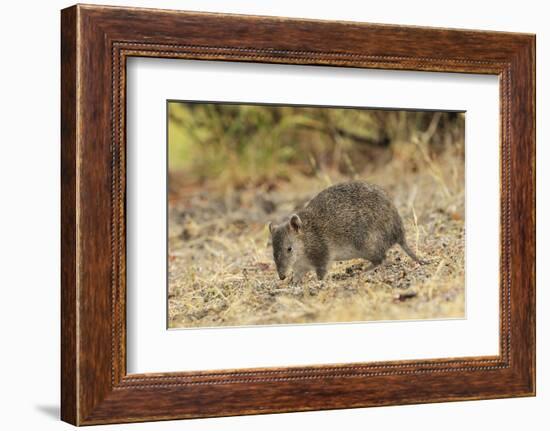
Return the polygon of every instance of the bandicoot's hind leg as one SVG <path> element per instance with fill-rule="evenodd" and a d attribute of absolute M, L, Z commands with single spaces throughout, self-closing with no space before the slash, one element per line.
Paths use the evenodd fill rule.
<path fill-rule="evenodd" d="M 427 264 L 430 262 L 419 258 L 418 257 L 410 248 L 405 240 L 402 240 L 399 244 L 401 247 L 409 256 L 411 258 L 418 263 L 422 265 Z"/>
<path fill-rule="evenodd" d="M 365 269 L 365 273 L 373 270 L 382 264 L 385 259 L 385 252 L 383 253 L 379 252 L 374 255 L 369 254 L 368 256 L 365 256 L 365 260 L 366 259 L 370 261 L 370 265 Z"/>

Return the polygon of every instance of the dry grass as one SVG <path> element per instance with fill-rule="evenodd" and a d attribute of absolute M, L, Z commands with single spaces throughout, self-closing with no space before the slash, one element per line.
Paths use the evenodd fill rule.
<path fill-rule="evenodd" d="M 464 317 L 464 166 L 460 157 L 444 154 L 436 162 L 420 151 L 424 158 L 422 169 L 411 170 L 396 153 L 392 162 L 374 172 L 360 175 L 363 179 L 383 186 L 393 198 L 405 223 L 409 245 L 422 257 L 431 261 L 429 265 L 417 265 L 396 246 L 389 251 L 385 263 L 371 272 L 365 272 L 368 262 L 357 260 L 335 263 L 324 282 L 318 282 L 312 273 L 299 288 L 278 280 L 271 254 L 267 221 L 280 220 L 328 185 L 346 179 L 325 173 L 316 177 L 295 177 L 291 183 L 252 186 L 238 191 L 227 189 L 184 188 L 171 199 L 169 207 L 169 328 L 389 320 Z"/>

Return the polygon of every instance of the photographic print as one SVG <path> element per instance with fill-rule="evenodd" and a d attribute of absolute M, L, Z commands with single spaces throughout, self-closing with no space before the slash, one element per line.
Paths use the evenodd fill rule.
<path fill-rule="evenodd" d="M 80 5 L 61 11 L 61 242 L 61 388 L 60 417 L 76 426 L 533 396 L 536 388 L 536 315 L 535 34 L 211 13 Z"/>
<path fill-rule="evenodd" d="M 465 318 L 465 113 L 398 109 L 176 101 L 167 101 L 168 186 L 168 328 L 218 327 L 461 318 Z"/>

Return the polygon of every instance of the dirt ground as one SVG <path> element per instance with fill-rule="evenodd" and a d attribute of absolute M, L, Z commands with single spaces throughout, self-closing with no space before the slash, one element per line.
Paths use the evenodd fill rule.
<path fill-rule="evenodd" d="M 362 174 L 360 178 L 382 186 L 393 199 L 404 221 L 408 242 L 420 257 L 431 262 L 425 266 L 413 262 L 397 245 L 390 249 L 385 262 L 373 271 L 365 272 L 368 262 L 360 260 L 336 262 L 323 282 L 318 282 L 313 272 L 308 275 L 301 286 L 291 286 L 288 281 L 280 281 L 275 270 L 267 225 L 269 221 L 279 222 L 328 185 L 347 180 L 337 175 L 324 174 L 316 177 L 297 176 L 290 181 L 247 186 L 240 190 L 207 185 L 178 187 L 169 199 L 169 328 L 315 323 L 413 319 L 459 318 L 464 316 L 465 287 L 464 282 L 464 165 L 456 160 L 443 157 L 424 170 L 404 169 L 397 159 L 373 172 Z"/>

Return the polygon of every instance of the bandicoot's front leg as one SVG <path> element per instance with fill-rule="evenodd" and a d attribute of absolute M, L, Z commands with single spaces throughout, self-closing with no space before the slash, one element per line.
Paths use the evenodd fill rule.
<path fill-rule="evenodd" d="M 319 281 L 323 281 L 327 273 L 328 269 L 326 265 L 320 265 L 322 266 L 317 266 L 315 270 Z"/>
<path fill-rule="evenodd" d="M 365 272 L 370 272 L 372 271 L 381 265 L 382 261 L 377 261 L 379 262 L 371 262 L 368 267 L 363 271 Z"/>
<path fill-rule="evenodd" d="M 299 260 L 301 261 L 296 262 L 293 269 L 293 273 L 291 281 L 291 283 L 296 284 L 301 284 L 306 273 L 312 269 L 311 265 L 307 261 L 303 260 Z"/>

